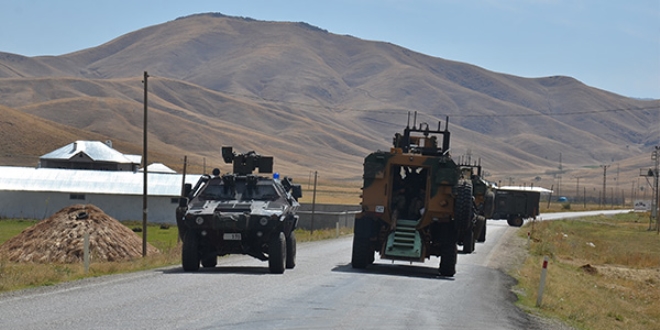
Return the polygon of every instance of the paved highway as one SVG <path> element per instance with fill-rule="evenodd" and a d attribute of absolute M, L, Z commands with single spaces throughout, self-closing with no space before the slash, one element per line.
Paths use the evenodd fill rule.
<path fill-rule="evenodd" d="M 203 269 L 196 273 L 184 273 L 180 266 L 124 275 L 107 276 L 0 295 L 0 329 L 47 329 L 51 330 L 90 329 L 482 329 L 543 329 L 547 327 L 514 306 L 515 296 L 510 290 L 514 280 L 497 269 L 493 261 L 501 257 L 501 247 L 515 231 L 504 222 L 489 220 L 487 243 L 477 244 L 476 253 L 459 256 L 456 277 L 444 278 L 437 275 L 438 258 L 433 258 L 422 265 L 379 260 L 367 270 L 355 271 L 350 266 L 352 238 L 347 237 L 326 241 L 298 244 L 298 266 L 282 275 L 269 274 L 267 264 L 246 256 L 232 256 L 220 258 L 216 269 Z"/>

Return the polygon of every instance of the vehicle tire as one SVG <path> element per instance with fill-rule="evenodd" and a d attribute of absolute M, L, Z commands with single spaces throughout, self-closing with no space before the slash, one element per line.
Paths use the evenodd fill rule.
<path fill-rule="evenodd" d="M 454 276 L 456 271 L 457 253 L 457 248 L 455 244 L 443 244 L 441 248 L 441 258 L 439 268 L 439 272 L 441 276 L 445 276 L 450 277 Z"/>
<path fill-rule="evenodd" d="M 289 236 L 286 240 L 286 263 L 285 267 L 288 269 L 292 269 L 295 267 L 296 263 L 296 247 L 297 243 L 296 240 L 295 232 L 292 231 Z"/>
<path fill-rule="evenodd" d="M 200 266 L 199 245 L 199 238 L 196 232 L 192 230 L 187 230 L 184 237 L 182 248 L 182 266 L 184 271 L 193 272 L 198 271 Z"/>
<path fill-rule="evenodd" d="M 461 180 L 456 188 L 456 198 L 454 208 L 454 217 L 457 227 L 461 231 L 471 231 L 474 214 L 474 206 L 472 192 L 472 186 L 470 182 L 465 180 Z"/>
<path fill-rule="evenodd" d="M 509 225 L 510 226 L 517 227 L 521 227 L 524 223 L 523 217 L 515 215 L 517 216 L 512 216 L 508 218 L 507 217 L 507 222 Z"/>
<path fill-rule="evenodd" d="M 217 264 L 217 256 L 214 255 L 213 257 L 208 257 L 202 260 L 201 262 L 203 267 L 206 268 L 212 268 L 216 266 Z"/>
<path fill-rule="evenodd" d="M 285 236 L 283 232 L 279 232 L 279 234 L 274 234 L 270 240 L 268 249 L 269 255 L 268 257 L 269 269 L 270 272 L 276 274 L 283 274 L 285 270 L 286 256 L 286 241 Z"/>
<path fill-rule="evenodd" d="M 469 254 L 473 252 L 475 247 L 475 244 L 474 233 L 472 229 L 469 229 L 463 233 L 463 247 L 462 252 L 465 254 Z"/>
<path fill-rule="evenodd" d="M 369 265 L 373 263 L 374 257 L 374 252 L 370 245 L 371 245 L 368 237 L 360 237 L 355 234 L 353 239 L 352 254 L 352 258 L 351 260 L 352 268 L 359 269 L 364 269 Z"/>

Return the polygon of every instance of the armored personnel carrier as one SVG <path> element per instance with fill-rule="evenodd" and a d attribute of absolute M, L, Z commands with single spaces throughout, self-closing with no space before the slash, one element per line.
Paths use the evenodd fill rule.
<path fill-rule="evenodd" d="M 256 168 L 261 173 L 272 173 L 273 158 L 259 155 L 254 152 L 243 154 L 235 154 L 231 147 L 222 147 L 223 160 L 227 163 L 233 163 L 233 172 L 219 176 L 218 170 L 213 176 L 203 175 L 195 185 L 186 184 L 179 206 L 176 211 L 177 225 L 182 243 L 182 266 L 185 271 L 198 271 L 201 263 L 202 267 L 216 267 L 217 257 L 230 254 L 245 254 L 268 262 L 270 273 L 280 273 L 295 267 L 296 253 L 296 239 L 294 231 L 299 223 L 296 212 L 299 207 L 298 199 L 303 196 L 300 185 L 294 185 L 288 176 L 281 179 L 276 174 L 271 177 L 260 176 L 252 173 Z"/>
<path fill-rule="evenodd" d="M 440 256 L 439 273 L 444 276 L 454 276 L 457 257 L 457 245 L 463 245 L 463 253 L 471 253 L 474 249 L 475 238 L 479 238 L 484 231 L 486 220 L 484 215 L 478 214 L 473 181 L 480 184 L 480 166 L 456 163 L 450 155 L 450 135 L 448 119 L 443 131 L 439 121 L 437 130 L 431 130 L 427 124 L 408 124 L 402 134 L 396 133 L 393 140 L 393 146 L 390 151 L 377 151 L 365 157 L 362 193 L 362 211 L 356 214 L 352 252 L 352 268 L 365 268 L 374 262 L 374 253 L 379 253 L 381 259 L 423 262 L 431 256 Z M 476 191 L 483 196 L 481 204 L 485 203 L 488 187 L 484 184 Z"/>

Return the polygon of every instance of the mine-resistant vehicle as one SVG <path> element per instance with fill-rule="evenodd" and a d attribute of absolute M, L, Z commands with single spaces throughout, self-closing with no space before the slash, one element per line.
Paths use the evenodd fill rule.
<path fill-rule="evenodd" d="M 356 214 L 352 252 L 352 268 L 365 268 L 374 262 L 376 252 L 384 259 L 421 262 L 433 256 L 440 257 L 439 273 L 444 276 L 454 276 L 458 252 L 457 245 L 463 245 L 463 253 L 471 253 L 474 249 L 475 238 L 480 238 L 486 223 L 485 216 L 479 214 L 478 207 L 475 203 L 475 190 L 480 197 L 482 210 L 488 193 L 488 186 L 480 177 L 480 166 L 456 163 L 450 155 L 450 133 L 448 129 L 448 118 L 443 131 L 439 121 L 437 130 L 432 130 L 426 123 L 410 126 L 410 117 L 403 134 L 395 133 L 392 150 L 372 152 L 364 160 L 361 212 Z M 474 189 L 474 182 L 479 183 L 479 189 Z"/>
<path fill-rule="evenodd" d="M 273 158 L 259 155 L 254 152 L 243 154 L 236 154 L 231 147 L 222 147 L 223 160 L 227 163 L 233 163 L 233 173 L 211 176 L 203 174 L 195 186 L 186 183 L 179 206 L 176 211 L 177 223 L 182 244 L 182 266 L 185 271 L 199 271 L 200 263 L 204 267 L 216 267 L 217 257 L 230 254 L 245 254 L 267 262 L 271 273 L 282 273 L 287 269 L 294 269 L 296 260 L 296 239 L 294 231 L 298 224 L 298 198 L 303 197 L 300 185 L 293 184 L 291 179 L 287 177 L 280 179 L 276 172 L 271 178 L 251 173 L 256 169 L 261 173 L 272 173 Z"/>
<path fill-rule="evenodd" d="M 499 220 L 506 220 L 510 226 L 519 227 L 523 225 L 525 219 L 535 219 L 539 214 L 540 192 L 528 188 L 512 189 L 514 188 L 500 189 L 498 188 L 495 193 L 495 207 L 492 219 Z"/>

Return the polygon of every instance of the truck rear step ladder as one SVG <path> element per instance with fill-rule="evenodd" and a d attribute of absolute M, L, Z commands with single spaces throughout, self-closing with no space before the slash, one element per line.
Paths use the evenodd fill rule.
<path fill-rule="evenodd" d="M 407 220 L 401 219 L 397 220 L 395 230 L 389 234 L 387 244 L 385 250 L 385 256 L 393 259 L 414 260 L 418 260 L 421 258 L 422 248 L 420 233 L 415 229 L 420 220 Z"/>

